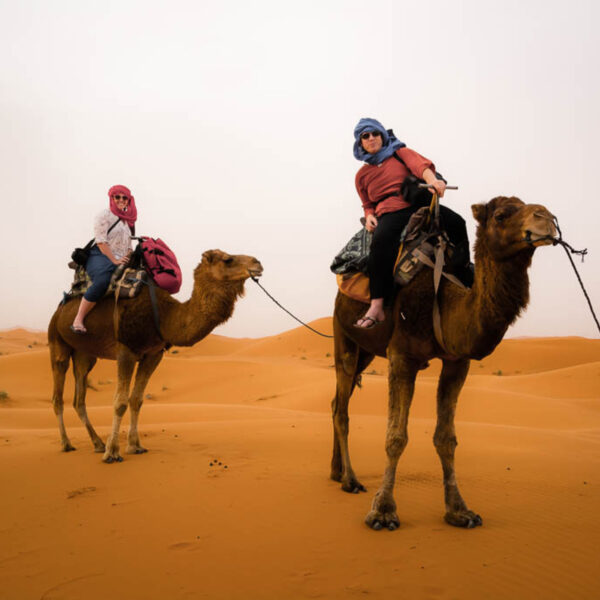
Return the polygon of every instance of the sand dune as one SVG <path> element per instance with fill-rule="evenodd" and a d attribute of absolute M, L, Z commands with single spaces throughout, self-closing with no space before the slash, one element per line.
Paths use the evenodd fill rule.
<path fill-rule="evenodd" d="M 473 363 L 457 412 L 457 472 L 465 500 L 484 517 L 484 527 L 468 532 L 444 524 L 440 466 L 431 441 L 435 422 L 435 395 L 439 360 L 419 375 L 411 414 L 409 443 L 399 465 L 396 498 L 402 525 L 398 532 L 372 532 L 362 522 L 383 473 L 387 401 L 386 360 L 374 360 L 351 402 L 351 452 L 356 473 L 369 490 L 367 494 L 347 495 L 328 479 L 331 448 L 330 402 L 335 388 L 332 342 L 299 328 L 263 339 L 231 339 L 213 334 L 192 348 L 172 348 L 149 384 L 140 422 L 142 441 L 151 451 L 115 465 L 103 465 L 70 405 L 74 387 L 69 373 L 65 393 L 65 422 L 77 452 L 62 454 L 50 398 L 52 385 L 45 334 L 22 329 L 0 332 L 0 561 L 0 599 L 160 598 L 261 599 L 302 598 L 599 598 L 596 551 L 600 540 L 600 340 L 561 338 L 505 340 L 489 358 Z M 88 400 L 89 416 L 103 438 L 109 433 L 116 376 L 115 363 L 101 360 L 92 372 Z M 311 324 L 323 333 L 331 333 L 330 318 Z"/>

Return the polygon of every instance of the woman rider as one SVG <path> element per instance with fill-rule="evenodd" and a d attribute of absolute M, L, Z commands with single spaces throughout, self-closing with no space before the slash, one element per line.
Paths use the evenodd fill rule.
<path fill-rule="evenodd" d="M 443 197 L 446 186 L 444 181 L 436 178 L 434 163 L 412 150 L 396 138 L 391 130 L 386 130 L 380 122 L 371 118 L 362 118 L 354 129 L 354 156 L 365 163 L 357 173 L 355 182 L 364 210 L 367 231 L 374 232 L 368 262 L 371 304 L 365 315 L 355 323 L 356 328 L 371 328 L 385 319 L 384 300 L 390 300 L 393 292 L 393 268 L 399 248 L 401 234 L 410 217 L 420 207 L 410 205 L 401 195 L 401 188 L 405 178 L 411 173 L 434 187 L 439 197 Z M 440 206 L 440 220 L 450 239 L 461 256 L 457 264 L 469 265 L 469 248 L 465 222 L 461 216 L 444 206 Z M 464 267 L 459 275 L 470 286 L 468 269 Z"/>
<path fill-rule="evenodd" d="M 83 322 L 86 316 L 104 295 L 108 287 L 113 272 L 119 264 L 127 264 L 131 251 L 131 236 L 135 231 L 134 227 L 137 216 L 137 212 L 134 199 L 128 187 L 117 185 L 110 188 L 108 192 L 109 200 L 109 207 L 100 212 L 95 218 L 94 227 L 95 243 L 92 247 L 85 268 L 92 281 L 92 285 L 88 289 L 81 300 L 78 312 L 71 326 L 73 332 L 79 334 L 88 333 Z"/>

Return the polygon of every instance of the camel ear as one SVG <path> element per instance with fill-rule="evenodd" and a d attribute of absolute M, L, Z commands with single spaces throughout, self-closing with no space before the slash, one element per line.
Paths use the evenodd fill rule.
<path fill-rule="evenodd" d="M 474 218 L 481 224 L 485 224 L 487 217 L 487 206 L 484 204 L 476 204 L 471 207 Z"/>
<path fill-rule="evenodd" d="M 208 263 L 212 263 L 214 256 L 214 252 L 211 250 L 206 250 L 202 255 L 203 261 L 205 261 Z"/>

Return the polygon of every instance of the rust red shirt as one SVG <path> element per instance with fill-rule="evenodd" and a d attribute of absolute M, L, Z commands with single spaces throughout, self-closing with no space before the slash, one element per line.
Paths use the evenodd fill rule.
<path fill-rule="evenodd" d="M 421 179 L 424 171 L 428 168 L 435 172 L 435 166 L 431 161 L 405 146 L 397 150 L 396 154 L 403 160 L 406 166 L 399 161 L 395 157 L 391 156 L 378 165 L 365 164 L 356 174 L 355 184 L 363 205 L 365 217 L 370 214 L 374 214 L 378 217 L 382 214 L 399 210 L 409 206 L 400 193 L 401 186 L 406 176 L 410 173 Z M 390 194 L 397 194 L 386 198 Z"/>

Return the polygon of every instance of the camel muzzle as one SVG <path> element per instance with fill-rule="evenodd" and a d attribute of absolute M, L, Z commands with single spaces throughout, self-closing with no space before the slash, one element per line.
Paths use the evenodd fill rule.
<path fill-rule="evenodd" d="M 539 235 L 529 230 L 526 230 L 523 240 L 525 242 L 536 247 L 547 245 L 554 245 L 557 239 L 554 234 Z"/>
<path fill-rule="evenodd" d="M 525 229 L 523 241 L 536 247 L 546 245 L 555 245 L 557 241 L 557 229 L 555 223 L 556 217 L 546 210 L 538 211 L 532 213 L 529 219 L 530 227 Z"/>

